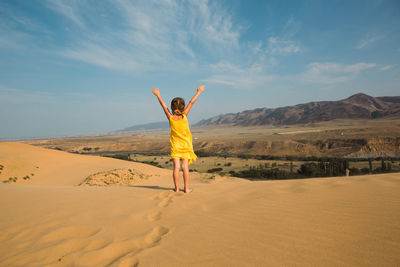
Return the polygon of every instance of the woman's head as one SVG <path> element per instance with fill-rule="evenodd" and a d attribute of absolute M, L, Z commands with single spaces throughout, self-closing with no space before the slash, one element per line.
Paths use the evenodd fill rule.
<path fill-rule="evenodd" d="M 183 98 L 177 97 L 171 101 L 171 110 L 173 114 L 179 115 L 183 115 L 185 107 L 185 102 Z"/>

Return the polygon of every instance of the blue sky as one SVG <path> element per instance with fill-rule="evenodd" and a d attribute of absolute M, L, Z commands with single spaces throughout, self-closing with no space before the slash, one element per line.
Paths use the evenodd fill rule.
<path fill-rule="evenodd" d="M 81 135 L 104 133 L 134 125 L 165 120 L 164 115 L 151 91 L 151 87 L 158 87 L 167 104 L 174 96 L 180 96 L 189 101 L 199 84 L 206 84 L 206 89 L 193 108 L 189 118 L 192 123 L 215 115 L 260 107 L 277 107 L 322 100 L 338 100 L 362 91 L 373 96 L 400 95 L 400 2 L 396 0 L 326 1 L 268 1 L 202 1 L 147 0 L 141 1 L 116 0 L 112 1 L 52 1 L 0 0 L 0 138 L 16 138 L 50 136 Z"/>

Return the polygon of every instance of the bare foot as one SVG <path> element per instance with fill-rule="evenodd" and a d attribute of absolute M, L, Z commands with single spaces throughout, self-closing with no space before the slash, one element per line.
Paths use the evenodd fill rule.
<path fill-rule="evenodd" d="M 179 188 L 175 188 L 177 189 L 173 189 L 174 192 L 180 192 Z"/>
<path fill-rule="evenodd" d="M 190 189 L 185 189 L 184 192 L 186 193 L 190 193 L 194 190 Z"/>

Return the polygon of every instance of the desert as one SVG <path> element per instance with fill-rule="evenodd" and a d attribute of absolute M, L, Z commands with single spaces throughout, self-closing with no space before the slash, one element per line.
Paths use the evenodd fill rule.
<path fill-rule="evenodd" d="M 190 194 L 172 192 L 171 171 L 139 163 L 88 155 L 81 155 L 47 149 L 16 142 L 1 142 L 0 147 L 0 161 L 3 167 L 0 176 L 17 176 L 17 182 L 10 184 L 0 184 L 2 206 L 1 207 L 0 266 L 232 266 L 277 266 L 288 265 L 307 266 L 314 265 L 335 266 L 339 265 L 354 266 L 394 266 L 399 263 L 400 231 L 398 224 L 400 217 L 400 202 L 398 196 L 400 185 L 400 177 L 398 173 L 344 177 L 273 181 L 249 181 L 245 179 L 218 176 L 214 177 L 205 173 L 191 173 L 194 192 Z M 98 174 L 92 182 L 86 179 L 92 174 Z M 25 180 L 20 178 L 30 176 Z"/>
<path fill-rule="evenodd" d="M 0 267 L 106 266 L 125 267 L 337 266 L 400 266 L 400 0 L 395 0 L 311 0 L 226 1 L 206 0 L 41 0 L 37 1 L 1 0 L 0 9 Z"/>
<path fill-rule="evenodd" d="M 400 124 L 396 115 L 373 119 L 357 119 L 341 118 L 325 121 L 278 125 L 193 125 L 193 146 L 199 157 L 190 167 L 190 182 L 193 193 L 174 192 L 172 182 L 172 161 L 169 154 L 169 129 L 158 129 L 117 132 L 95 136 L 76 136 L 60 138 L 28 139 L 11 142 L 0 142 L 0 185 L 2 205 L 0 209 L 0 266 L 283 266 L 395 266 L 399 264 L 400 234 L 400 201 L 398 195 L 400 188 L 400 172 L 399 152 Z"/>

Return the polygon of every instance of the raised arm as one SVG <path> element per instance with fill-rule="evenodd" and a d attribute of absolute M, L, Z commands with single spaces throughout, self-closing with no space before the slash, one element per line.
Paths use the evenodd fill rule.
<path fill-rule="evenodd" d="M 168 119 L 171 115 L 171 114 L 168 109 L 165 103 L 162 98 L 161 99 L 160 93 L 158 88 L 153 88 L 152 91 L 153 94 L 158 98 L 159 102 L 163 109 Z"/>
<path fill-rule="evenodd" d="M 197 92 L 196 93 L 190 101 L 184 111 L 184 112 L 187 116 L 190 111 L 192 107 L 192 106 L 195 102 L 200 94 L 200 93 L 204 91 L 204 85 L 202 85 L 197 88 Z"/>

